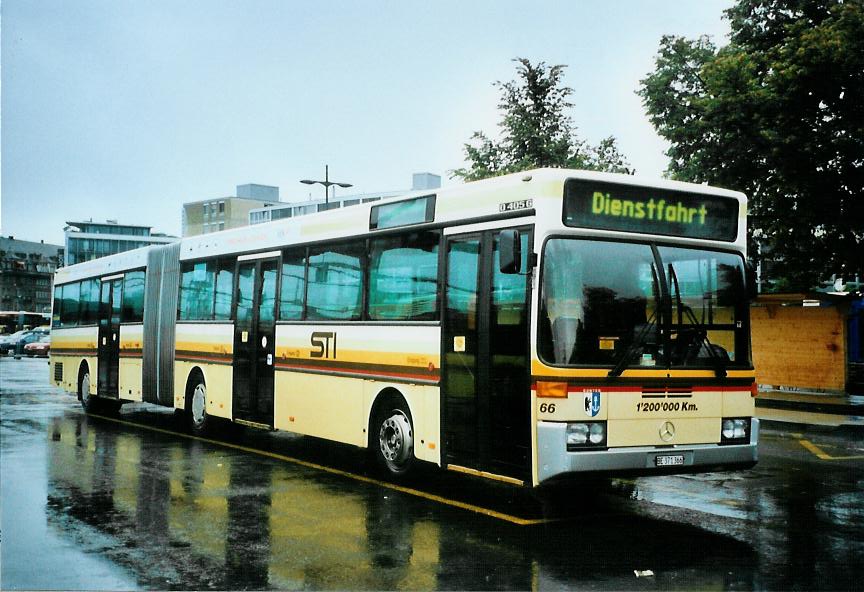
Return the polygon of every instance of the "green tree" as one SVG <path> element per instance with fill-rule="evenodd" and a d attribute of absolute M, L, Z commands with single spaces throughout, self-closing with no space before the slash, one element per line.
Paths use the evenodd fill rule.
<path fill-rule="evenodd" d="M 540 167 L 559 167 L 631 173 L 628 163 L 618 150 L 614 137 L 608 137 L 596 146 L 591 146 L 576 136 L 576 128 L 567 112 L 573 105 L 567 100 L 574 90 L 563 85 L 562 76 L 565 65 L 548 66 L 542 61 L 533 66 L 528 59 L 517 58 L 517 80 L 493 83 L 502 91 L 498 108 L 503 113 L 499 126 L 501 133 L 501 141 L 495 141 L 481 131 L 475 131 L 464 149 L 468 167 L 451 171 L 451 176 L 470 181 Z"/>
<path fill-rule="evenodd" d="M 693 40 L 669 36 L 662 38 L 654 71 L 644 79 L 638 92 L 658 133 L 670 142 L 668 174 L 677 179 L 719 185 L 747 192 L 750 198 L 749 219 L 751 254 L 757 245 L 771 258 L 773 279 L 786 289 L 808 289 L 833 273 L 847 277 L 864 273 L 864 4 L 859 0 L 740 0 L 724 14 L 731 24 L 730 44 L 718 49 L 706 36 Z"/>

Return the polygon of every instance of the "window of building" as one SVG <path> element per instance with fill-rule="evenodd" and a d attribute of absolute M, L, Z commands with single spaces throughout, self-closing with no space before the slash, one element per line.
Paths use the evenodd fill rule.
<path fill-rule="evenodd" d="M 363 287 L 363 255 L 365 251 L 363 243 L 346 244 L 329 246 L 310 251 L 308 275 L 307 318 L 311 320 L 351 320 L 360 318 Z"/>
<path fill-rule="evenodd" d="M 371 244 L 368 310 L 370 320 L 398 320 L 413 321 L 434 320 L 437 316 L 437 279 L 439 239 L 437 233 L 426 233 L 419 235 L 415 233 L 409 235 L 373 240 Z"/>
<path fill-rule="evenodd" d="M 313 213 L 317 210 L 315 205 L 309 205 L 307 206 L 298 206 L 293 208 L 293 215 L 296 216 L 304 215 Z"/>
<path fill-rule="evenodd" d="M 218 210 L 219 214 L 224 214 L 225 210 L 225 203 L 224 201 L 220 201 L 219 203 L 218 201 Z"/>

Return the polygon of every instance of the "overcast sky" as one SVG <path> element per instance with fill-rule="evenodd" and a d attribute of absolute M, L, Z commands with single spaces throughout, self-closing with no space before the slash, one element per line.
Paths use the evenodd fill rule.
<path fill-rule="evenodd" d="M 323 196 L 323 188 L 298 184 L 301 178 L 322 178 L 327 163 L 333 180 L 354 183 L 351 193 L 408 189 L 414 172 L 436 172 L 449 185 L 448 171 L 463 165 L 462 146 L 474 130 L 496 132 L 498 93 L 491 82 L 514 78 L 514 56 L 566 65 L 565 83 L 575 89 L 573 115 L 581 137 L 593 143 L 613 134 L 639 175 L 660 176 L 665 168 L 664 145 L 654 132 L 634 91 L 652 67 L 661 35 L 710 36 L 725 44 L 729 26 L 721 17 L 730 0 L 652 1 L 426 1 L 363 2 L 111 0 L 2 0 L 2 190 L 0 234 L 61 244 L 64 221 L 89 218 L 150 225 L 157 231 L 180 235 L 181 205 L 185 202 L 235 194 L 235 186 L 252 182 L 279 186 L 283 202 Z"/>

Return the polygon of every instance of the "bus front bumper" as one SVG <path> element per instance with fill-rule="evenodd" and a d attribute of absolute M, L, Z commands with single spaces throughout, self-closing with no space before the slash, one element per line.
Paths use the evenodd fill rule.
<path fill-rule="evenodd" d="M 659 447 L 655 446 L 611 448 L 602 450 L 570 452 L 566 450 L 566 423 L 540 422 L 537 427 L 538 459 L 538 483 L 554 477 L 577 473 L 608 473 L 661 474 L 728 469 L 750 468 L 758 461 L 759 419 L 751 418 L 750 443 L 739 445 L 693 444 Z M 683 464 L 672 466 L 658 466 L 657 457 L 683 456 Z"/>

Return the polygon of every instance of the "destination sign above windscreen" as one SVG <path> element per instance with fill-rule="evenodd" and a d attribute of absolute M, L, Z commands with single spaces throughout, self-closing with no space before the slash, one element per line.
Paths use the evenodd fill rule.
<path fill-rule="evenodd" d="M 565 183 L 564 196 L 564 223 L 568 226 L 727 241 L 731 242 L 736 239 L 738 226 L 738 201 L 733 198 L 664 189 L 570 179 Z"/>

